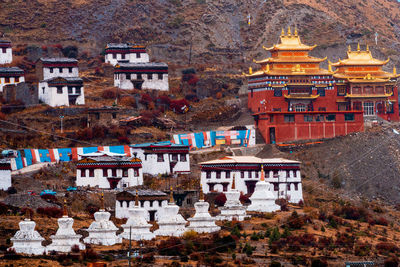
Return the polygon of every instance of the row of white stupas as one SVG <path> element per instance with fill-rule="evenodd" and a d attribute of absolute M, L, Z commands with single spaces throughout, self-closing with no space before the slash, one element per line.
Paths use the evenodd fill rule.
<path fill-rule="evenodd" d="M 129 210 L 131 215 L 123 226 L 122 224 L 123 232 L 117 236 L 118 229 L 110 219 L 111 213 L 104 211 L 104 201 L 102 196 L 102 208 L 94 214 L 95 220 L 87 230 L 89 232 L 89 236 L 83 240 L 86 244 L 113 245 L 117 243 L 121 243 L 122 239 L 141 240 L 150 240 L 158 236 L 181 236 L 186 230 L 192 230 L 201 233 L 209 233 L 219 231 L 220 227 L 215 224 L 215 220 L 231 220 L 235 219 L 241 221 L 248 217 L 245 211 L 270 212 L 276 211 L 281 208 L 275 204 L 275 198 L 271 190 L 271 185 L 264 180 L 264 172 L 261 168 L 261 179 L 256 185 L 255 191 L 250 199 L 253 202 L 247 208 L 240 203 L 240 193 L 235 187 L 235 179 L 233 179 L 232 187 L 229 191 L 225 193 L 227 199 L 225 205 L 220 208 L 221 213 L 217 218 L 213 217 L 209 214 L 209 203 L 204 201 L 204 196 L 201 188 L 200 191 L 200 200 L 194 204 L 196 212 L 193 217 L 188 219 L 190 225 L 186 227 L 187 222 L 179 212 L 179 207 L 175 204 L 171 193 L 169 204 L 164 208 L 161 216 L 157 223 L 159 228 L 153 232 L 149 231 L 152 225 L 147 222 L 146 217 L 147 211 L 139 205 L 138 195 L 136 192 L 135 206 Z M 72 227 L 74 220 L 68 216 L 65 203 L 64 206 L 64 214 L 62 218 L 58 219 L 59 228 L 56 235 L 51 236 L 52 242 L 49 246 L 45 247 L 41 245 L 43 239 L 35 229 L 35 222 L 27 219 L 19 223 L 20 229 L 11 240 L 13 244 L 12 248 L 18 253 L 35 254 L 42 254 L 46 251 L 70 252 L 72 247 L 76 245 L 81 249 L 85 249 L 85 245 L 80 242 L 81 235 L 77 235 Z"/>

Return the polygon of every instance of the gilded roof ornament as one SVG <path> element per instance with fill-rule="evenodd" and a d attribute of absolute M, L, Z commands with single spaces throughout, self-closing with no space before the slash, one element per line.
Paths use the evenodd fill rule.
<path fill-rule="evenodd" d="M 366 51 L 369 52 L 369 45 L 367 43 L 366 47 Z"/>
<path fill-rule="evenodd" d="M 294 35 L 297 36 L 298 36 L 298 33 L 297 26 L 295 26 L 295 31 Z"/>
<path fill-rule="evenodd" d="M 348 48 L 348 52 L 351 52 L 351 47 L 349 43 Z"/>
<path fill-rule="evenodd" d="M 252 67 L 249 67 L 249 73 L 250 75 L 253 74 Z"/>
<path fill-rule="evenodd" d="M 397 70 L 395 66 L 393 68 L 393 75 L 397 75 Z"/>
<path fill-rule="evenodd" d="M 357 46 L 357 51 L 360 51 L 360 43 L 358 43 Z"/>
<path fill-rule="evenodd" d="M 281 36 L 285 36 L 285 33 L 283 28 L 282 27 Z"/>
<path fill-rule="evenodd" d="M 264 181 L 265 180 L 265 176 L 264 172 L 263 163 L 261 166 L 261 176 L 260 181 Z"/>
<path fill-rule="evenodd" d="M 174 203 L 173 194 L 172 185 L 170 188 L 170 198 L 169 203 Z"/>
<path fill-rule="evenodd" d="M 288 33 L 287 31 L 288 36 L 291 36 L 291 30 L 289 25 L 288 28 Z"/>

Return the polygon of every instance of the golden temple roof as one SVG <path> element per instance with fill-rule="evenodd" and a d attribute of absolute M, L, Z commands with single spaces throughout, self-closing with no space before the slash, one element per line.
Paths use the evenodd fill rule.
<path fill-rule="evenodd" d="M 285 95 L 283 96 L 287 99 L 315 99 L 319 97 L 320 96 L 319 94 L 315 95 L 303 94 L 297 94 L 293 95 Z"/>
<path fill-rule="evenodd" d="M 269 63 L 303 63 L 301 62 L 308 63 L 308 62 L 319 63 L 324 61 L 328 58 L 327 57 L 323 58 L 319 58 L 308 56 L 300 57 L 290 56 L 292 57 L 287 57 L 271 58 L 273 57 L 268 58 L 258 61 L 253 61 L 258 64 Z"/>
<path fill-rule="evenodd" d="M 347 58 L 342 60 L 340 58 L 338 62 L 331 64 L 336 67 L 347 65 L 353 66 L 354 65 L 380 65 L 380 66 L 384 65 L 388 63 L 389 59 L 388 59 L 384 61 L 373 58 L 371 52 L 367 46 L 365 51 L 360 49 L 359 45 L 358 43 L 358 47 L 356 51 L 351 51 L 351 49 L 349 45 L 349 50 L 347 52 Z"/>
<path fill-rule="evenodd" d="M 386 98 L 392 96 L 392 94 L 347 94 L 346 93 L 345 98 Z"/>
<path fill-rule="evenodd" d="M 316 45 L 312 46 L 304 45 L 306 44 L 301 43 L 300 38 L 297 33 L 297 29 L 296 28 L 294 34 L 291 34 L 290 26 L 289 28 L 288 26 L 288 31 L 286 35 L 284 31 L 282 28 L 282 33 L 280 36 L 280 43 L 268 48 L 264 47 L 263 48 L 268 51 L 279 50 L 311 50 L 316 47 Z"/>

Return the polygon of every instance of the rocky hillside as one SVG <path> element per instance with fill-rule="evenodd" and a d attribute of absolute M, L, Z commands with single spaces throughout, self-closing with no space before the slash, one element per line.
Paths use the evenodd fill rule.
<path fill-rule="evenodd" d="M 106 42 L 117 41 L 127 41 L 147 44 L 151 49 L 151 53 L 157 58 L 180 64 L 188 63 L 190 47 L 192 46 L 192 62 L 209 66 L 216 66 L 228 72 L 238 72 L 249 65 L 252 59 L 266 56 L 262 49 L 262 45 L 270 45 L 276 42 L 282 27 L 297 25 L 303 41 L 320 45 L 315 51 L 316 55 L 327 55 L 331 61 L 345 55 L 345 45 L 358 42 L 368 43 L 376 56 L 380 58 L 390 57 L 396 64 L 400 60 L 396 53 L 400 50 L 399 31 L 400 3 L 394 0 L 375 0 L 371 1 L 357 0 L 256 0 L 252 1 L 230 0 L 213 1 L 209 0 L 154 0 L 148 1 L 126 0 L 34 0 L 30 1 L 16 0 L 3 0 L 0 12 L 0 30 L 6 38 L 12 39 L 16 43 L 32 43 L 37 45 L 58 43 L 65 44 L 79 44 L 81 52 L 86 50 L 96 54 L 100 53 Z M 375 45 L 375 32 L 378 32 L 378 45 Z M 251 24 L 246 23 L 251 16 Z"/>

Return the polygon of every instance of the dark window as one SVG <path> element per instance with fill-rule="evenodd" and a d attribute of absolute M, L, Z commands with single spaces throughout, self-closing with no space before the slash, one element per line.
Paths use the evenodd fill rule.
<path fill-rule="evenodd" d="M 76 87 L 75 89 L 75 93 L 78 94 L 82 93 L 81 92 L 81 87 Z"/>
<path fill-rule="evenodd" d="M 19 77 L 15 77 L 14 80 L 15 78 L 15 82 L 19 82 Z"/>
<path fill-rule="evenodd" d="M 286 187 L 287 185 L 287 190 L 290 191 L 290 183 L 287 183 Z"/>
<path fill-rule="evenodd" d="M 72 67 L 69 67 L 68 70 L 69 73 L 72 73 L 73 69 Z"/>
<path fill-rule="evenodd" d="M 128 169 L 123 169 L 123 177 L 128 177 Z"/>
<path fill-rule="evenodd" d="M 117 170 L 116 169 L 112 169 L 112 177 L 116 177 L 117 175 Z"/>
<path fill-rule="evenodd" d="M 284 122 L 294 122 L 295 120 L 295 116 L 293 115 L 284 115 Z"/>
<path fill-rule="evenodd" d="M 251 90 L 251 98 L 253 98 L 253 90 Z"/>
<path fill-rule="evenodd" d="M 100 118 L 100 113 L 95 113 L 95 117 L 98 121 Z"/>
<path fill-rule="evenodd" d="M 252 178 L 252 172 L 250 170 L 248 173 L 248 178 Z"/>
<path fill-rule="evenodd" d="M 324 116 L 322 115 L 316 115 L 315 118 L 316 121 L 319 122 L 323 122 L 324 120 Z"/>
<path fill-rule="evenodd" d="M 231 172 L 230 171 L 226 171 L 225 176 L 226 178 L 230 178 L 231 174 Z"/>
<path fill-rule="evenodd" d="M 206 173 L 206 178 L 209 179 L 211 178 L 211 173 L 212 172 L 208 171 Z"/>
<path fill-rule="evenodd" d="M 295 185 L 295 191 L 298 191 L 298 183 L 293 184 Z"/>
<path fill-rule="evenodd" d="M 245 178 L 245 175 L 244 171 L 241 171 L 241 177 L 242 179 Z"/>
<path fill-rule="evenodd" d="M 325 88 L 318 88 L 317 93 L 317 94 L 321 96 L 325 96 Z"/>
<path fill-rule="evenodd" d="M 348 113 L 344 114 L 345 121 L 354 121 L 354 114 L 352 113 Z"/>
<path fill-rule="evenodd" d="M 274 120 L 274 116 L 272 115 L 270 115 L 270 122 L 272 123 Z"/>
<path fill-rule="evenodd" d="M 5 83 L 10 83 L 10 78 L 8 77 L 5 78 Z"/>
<path fill-rule="evenodd" d="M 116 119 L 117 115 L 117 113 L 112 113 L 112 118 L 115 119 Z"/>
<path fill-rule="evenodd" d="M 153 207 L 153 200 L 151 200 L 149 204 L 151 204 L 148 206 Z"/>
<path fill-rule="evenodd" d="M 86 169 L 81 169 L 81 177 L 86 177 Z"/>
<path fill-rule="evenodd" d="M 386 109 L 387 113 L 394 113 L 394 106 L 392 102 L 391 103 L 387 103 Z"/>
<path fill-rule="evenodd" d="M 125 54 L 121 54 L 121 59 L 125 59 Z"/>
<path fill-rule="evenodd" d="M 163 74 L 161 73 L 158 74 L 158 79 L 161 80 L 163 80 Z"/>
<path fill-rule="evenodd" d="M 107 177 L 108 175 L 107 169 L 103 169 L 103 177 Z"/>
<path fill-rule="evenodd" d="M 274 96 L 277 97 L 281 97 L 282 95 L 282 89 L 280 88 L 275 88 L 274 91 Z"/>
<path fill-rule="evenodd" d="M 330 115 L 326 115 L 326 121 L 331 122 L 336 120 L 336 115 L 334 114 L 328 114 Z"/>
<path fill-rule="evenodd" d="M 386 86 L 385 88 L 386 94 L 391 94 L 389 95 L 393 94 L 393 86 Z"/>
<path fill-rule="evenodd" d="M 141 54 L 140 53 L 136 53 L 136 58 L 140 58 L 141 56 Z"/>
<path fill-rule="evenodd" d="M 255 171 L 255 178 L 259 178 L 259 172 L 257 171 Z"/>
<path fill-rule="evenodd" d="M 313 120 L 313 115 L 304 115 L 304 121 L 307 122 L 312 122 Z"/>
<path fill-rule="evenodd" d="M 326 111 L 326 107 L 320 107 L 319 106 L 318 111 Z"/>
<path fill-rule="evenodd" d="M 115 54 L 112 54 L 113 59 L 116 59 L 117 57 L 118 56 L 114 53 Z"/>
<path fill-rule="evenodd" d="M 191 205 L 192 203 L 192 199 L 191 198 L 187 198 L 186 201 L 188 205 Z"/>
<path fill-rule="evenodd" d="M 131 75 L 130 74 L 126 74 L 126 79 L 129 80 L 131 79 Z"/>
<path fill-rule="evenodd" d="M 89 169 L 89 177 L 94 177 L 94 169 Z"/>
<path fill-rule="evenodd" d="M 178 154 L 173 154 L 171 155 L 172 161 L 178 161 Z"/>
<path fill-rule="evenodd" d="M 6 53 L 6 48 L 2 48 L 2 53 Z"/>
<path fill-rule="evenodd" d="M 277 183 L 273 183 L 274 187 L 274 191 L 278 191 L 279 189 L 279 184 Z"/>
<path fill-rule="evenodd" d="M 51 74 L 52 72 L 53 74 L 53 68 L 49 68 Z"/>
<path fill-rule="evenodd" d="M 139 169 L 135 168 L 134 171 L 134 176 L 137 177 L 139 176 Z"/>
<path fill-rule="evenodd" d="M 59 73 L 63 73 L 63 68 L 59 68 Z"/>
<path fill-rule="evenodd" d="M 146 76 L 148 76 L 148 80 L 152 80 L 153 78 L 152 74 L 151 73 Z"/>
<path fill-rule="evenodd" d="M 182 162 L 186 162 L 187 161 L 186 158 L 186 154 L 180 154 L 180 161 Z"/>
<path fill-rule="evenodd" d="M 137 79 L 140 80 L 142 79 L 142 74 L 137 74 Z"/>
<path fill-rule="evenodd" d="M 72 87 L 68 87 L 68 94 L 72 94 L 73 92 L 73 88 Z"/>
<path fill-rule="evenodd" d="M 45 92 L 45 87 L 42 87 L 43 95 Z"/>
<path fill-rule="evenodd" d="M 61 87 L 57 87 L 57 94 L 62 94 L 63 92 L 63 88 Z"/>
<path fill-rule="evenodd" d="M 344 96 L 346 93 L 346 87 L 343 85 L 339 86 L 337 86 L 337 95 L 340 96 Z"/>
<path fill-rule="evenodd" d="M 164 162 L 164 154 L 157 154 L 157 162 Z"/>
<path fill-rule="evenodd" d="M 295 170 L 293 170 L 293 177 L 297 177 L 297 171 Z"/>
<path fill-rule="evenodd" d="M 216 171 L 216 178 L 219 179 L 221 178 L 221 172 L 220 171 Z"/>

